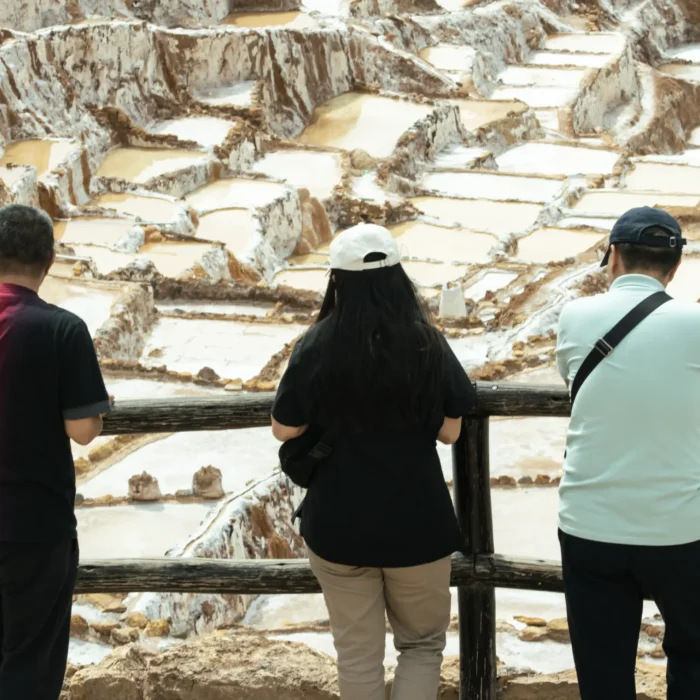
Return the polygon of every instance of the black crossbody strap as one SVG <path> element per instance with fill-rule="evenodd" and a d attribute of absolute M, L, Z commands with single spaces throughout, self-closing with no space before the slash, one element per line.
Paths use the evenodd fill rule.
<path fill-rule="evenodd" d="M 309 451 L 307 459 L 309 458 L 315 461 L 321 461 L 326 458 L 332 453 L 334 443 L 342 431 L 342 430 L 337 427 L 326 428 L 319 440 L 313 448 Z"/>
<path fill-rule="evenodd" d="M 571 393 L 571 403 L 573 403 L 581 387 L 585 381 L 602 360 L 609 356 L 617 345 L 638 325 L 648 316 L 665 303 L 672 299 L 665 291 L 659 291 L 647 297 L 622 318 L 604 337 L 596 341 L 593 349 L 585 359 L 579 369 L 572 384 Z"/>

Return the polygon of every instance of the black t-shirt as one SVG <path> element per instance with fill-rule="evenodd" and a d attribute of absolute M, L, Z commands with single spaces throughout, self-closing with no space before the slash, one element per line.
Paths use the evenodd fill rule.
<path fill-rule="evenodd" d="M 0 542 L 49 542 L 76 537 L 75 502 L 75 472 L 70 443 L 65 431 L 64 421 L 91 417 L 109 412 L 109 400 L 90 335 L 84 322 L 74 314 L 42 301 L 34 291 L 16 285 L 0 283 Z"/>
<path fill-rule="evenodd" d="M 303 505 L 301 532 L 312 552 L 331 562 L 351 566 L 384 567 L 404 567 L 422 565 L 445 557 L 463 548 L 464 540 L 458 526 L 450 494 L 443 475 L 436 447 L 437 433 L 445 416 L 455 418 L 465 416 L 475 405 L 475 391 L 463 368 L 444 338 L 440 335 L 443 352 L 443 413 L 438 422 L 432 420 L 399 432 L 380 432 L 342 435 L 335 441 L 333 453 L 317 467 Z M 317 327 L 312 327 L 296 345 L 279 387 L 273 410 L 273 417 L 283 425 L 295 427 L 306 424 L 315 424 L 316 409 L 309 386 L 318 361 Z"/>

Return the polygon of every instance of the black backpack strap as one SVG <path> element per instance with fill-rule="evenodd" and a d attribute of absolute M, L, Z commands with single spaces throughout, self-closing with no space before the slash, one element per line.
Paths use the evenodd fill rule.
<path fill-rule="evenodd" d="M 571 403 L 573 403 L 581 387 L 585 381 L 602 360 L 609 356 L 617 345 L 638 325 L 648 316 L 658 308 L 672 299 L 665 291 L 659 291 L 647 297 L 622 318 L 604 337 L 596 341 L 593 349 L 582 363 L 574 379 L 571 389 Z"/>

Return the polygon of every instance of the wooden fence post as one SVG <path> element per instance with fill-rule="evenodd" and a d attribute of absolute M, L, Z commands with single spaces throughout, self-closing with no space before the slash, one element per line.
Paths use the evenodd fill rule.
<path fill-rule="evenodd" d="M 453 447 L 453 469 L 455 506 L 458 519 L 466 537 L 465 554 L 475 559 L 476 555 L 494 553 L 494 543 L 490 485 L 489 448 L 489 418 L 465 419 L 460 439 Z M 458 588 L 460 650 L 460 700 L 496 700 L 496 619 L 495 590 L 492 585 L 474 584 Z"/>

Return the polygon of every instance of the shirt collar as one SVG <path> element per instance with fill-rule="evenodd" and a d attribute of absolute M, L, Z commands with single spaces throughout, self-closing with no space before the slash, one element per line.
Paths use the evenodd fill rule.
<path fill-rule="evenodd" d="M 0 294 L 5 294 L 13 296 L 18 296 L 37 297 L 38 295 L 35 291 L 21 285 L 10 283 L 0 283 Z"/>
<path fill-rule="evenodd" d="M 610 291 L 625 290 L 638 290 L 661 291 L 665 289 L 664 285 L 656 279 L 650 276 L 642 274 L 627 274 L 619 277 L 614 281 L 610 287 Z"/>

